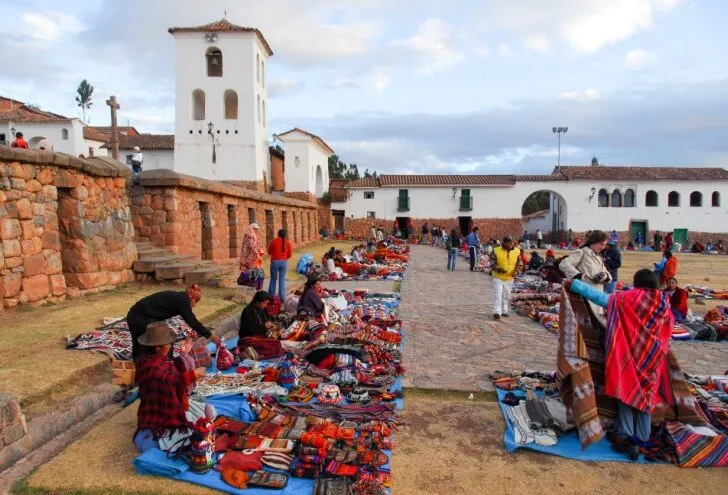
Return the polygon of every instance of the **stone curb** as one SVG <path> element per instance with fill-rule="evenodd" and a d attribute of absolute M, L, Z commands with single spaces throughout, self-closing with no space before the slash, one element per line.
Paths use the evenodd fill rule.
<path fill-rule="evenodd" d="M 47 443 L 66 430 L 112 402 L 120 391 L 120 387 L 110 384 L 102 384 L 97 386 L 90 392 L 73 400 L 69 408 L 64 411 L 54 412 L 35 418 L 28 423 L 28 434 L 20 440 L 0 450 L 0 471 L 5 470 L 21 459 Z"/>

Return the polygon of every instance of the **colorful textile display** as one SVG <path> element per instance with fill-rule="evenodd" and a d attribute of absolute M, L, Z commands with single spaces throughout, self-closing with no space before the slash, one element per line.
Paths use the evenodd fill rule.
<path fill-rule="evenodd" d="M 676 422 L 667 422 L 666 427 L 669 440 L 675 450 L 678 464 L 682 467 L 690 468 L 703 467 L 728 467 L 728 436 L 718 434 L 710 436 L 694 432 L 682 423 Z"/>

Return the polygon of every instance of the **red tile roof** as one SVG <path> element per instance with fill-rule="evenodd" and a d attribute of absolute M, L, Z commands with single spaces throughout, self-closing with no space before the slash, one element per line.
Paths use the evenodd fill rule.
<path fill-rule="evenodd" d="M 514 185 L 515 182 L 512 175 L 380 175 L 380 185 L 387 186 L 412 185 L 412 186 L 469 185 Z"/>
<path fill-rule="evenodd" d="M 83 130 L 83 135 L 85 139 L 102 142 L 107 142 L 110 136 L 102 132 L 97 128 L 89 126 L 85 126 Z"/>
<path fill-rule="evenodd" d="M 376 178 L 363 178 L 350 182 L 342 187 L 346 188 L 373 188 L 380 187 L 380 180 Z"/>
<path fill-rule="evenodd" d="M 611 180 L 634 181 L 676 180 L 680 181 L 715 180 L 728 180 L 728 170 L 714 167 L 710 168 L 674 167 L 617 166 L 562 166 L 554 169 L 552 175 L 564 177 L 569 180 Z"/>
<path fill-rule="evenodd" d="M 132 135 L 137 135 L 141 134 L 132 126 L 119 126 L 117 127 L 119 134 L 131 136 Z M 87 126 L 86 129 L 92 129 L 106 135 L 109 139 L 112 132 L 112 126 Z"/>
<path fill-rule="evenodd" d="M 243 32 L 254 33 L 264 46 L 269 56 L 273 56 L 273 52 L 267 41 L 264 37 L 261 31 L 256 28 L 246 27 L 241 26 L 230 23 L 228 20 L 223 18 L 217 21 L 204 25 L 192 27 L 172 27 L 168 29 L 169 34 L 182 33 L 193 33 L 197 32 L 201 33 L 216 32 Z"/>
<path fill-rule="evenodd" d="M 559 174 L 551 175 L 515 175 L 514 179 L 517 183 L 518 181 L 525 182 L 542 182 L 559 181 L 563 181 L 567 180 L 565 177 Z"/>
<path fill-rule="evenodd" d="M 277 134 L 277 138 L 283 137 L 294 132 L 299 132 L 309 137 L 320 146 L 327 150 L 332 155 L 334 151 L 323 139 L 316 135 L 296 127 L 292 129 L 283 133 Z M 286 141 L 282 140 L 284 142 Z"/>
<path fill-rule="evenodd" d="M 20 123 L 54 123 L 71 122 L 72 119 L 58 114 L 41 110 L 27 105 L 21 102 L 0 96 L 0 121 L 10 121 Z"/>
<path fill-rule="evenodd" d="M 136 145 L 142 150 L 174 150 L 174 135 L 164 135 L 140 134 L 131 136 L 119 135 L 120 139 L 119 148 L 123 150 L 132 150 Z M 101 148 L 110 148 L 110 142 L 108 142 Z"/>
<path fill-rule="evenodd" d="M 346 179 L 330 179 L 329 184 L 329 193 L 333 202 L 345 202 L 348 198 L 348 194 L 345 188 L 344 188 L 350 181 Z"/>

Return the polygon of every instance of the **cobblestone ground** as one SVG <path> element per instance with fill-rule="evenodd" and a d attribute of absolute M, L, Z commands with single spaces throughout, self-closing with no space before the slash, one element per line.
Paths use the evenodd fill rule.
<path fill-rule="evenodd" d="M 455 273 L 446 270 L 447 255 L 444 250 L 423 246 L 413 246 L 413 252 L 402 288 L 400 315 L 405 321 L 408 339 L 405 348 L 406 386 L 424 388 L 467 390 L 492 390 L 488 376 L 494 370 L 519 371 L 527 369 L 556 370 L 557 337 L 533 321 L 515 314 L 496 322 L 492 320 L 492 299 L 491 278 L 483 273 L 469 271 L 467 260 L 458 257 Z M 676 352 L 684 371 L 697 374 L 723 374 L 728 367 L 728 343 L 684 342 L 673 342 L 672 347 Z"/>

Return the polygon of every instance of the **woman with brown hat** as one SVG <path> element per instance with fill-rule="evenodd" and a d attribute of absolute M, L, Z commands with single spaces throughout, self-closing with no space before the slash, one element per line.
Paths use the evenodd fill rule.
<path fill-rule="evenodd" d="M 127 321 L 132 339 L 132 357 L 136 362 L 143 354 L 153 354 L 153 349 L 139 344 L 138 340 L 145 331 L 150 323 L 163 321 L 178 315 L 199 335 L 213 341 L 218 346 L 220 342 L 220 338 L 212 334 L 195 316 L 192 309 L 201 299 L 202 295 L 200 287 L 196 284 L 191 284 L 184 292 L 176 291 L 163 291 L 152 294 L 136 302 L 127 314 Z"/>
<path fill-rule="evenodd" d="M 136 446 L 142 452 L 154 447 L 164 450 L 171 450 L 187 432 L 189 424 L 204 415 L 204 405 L 198 405 L 185 412 L 184 381 L 174 362 L 168 357 L 173 343 L 180 339 L 166 322 L 153 322 L 148 325 L 145 333 L 138 337 L 138 343 L 148 349 L 151 353 L 146 353 L 138 359 L 136 371 L 139 388 L 140 405 L 138 411 L 138 426 L 133 437 Z M 195 370 L 196 378 L 203 378 L 205 371 L 203 367 Z"/>

